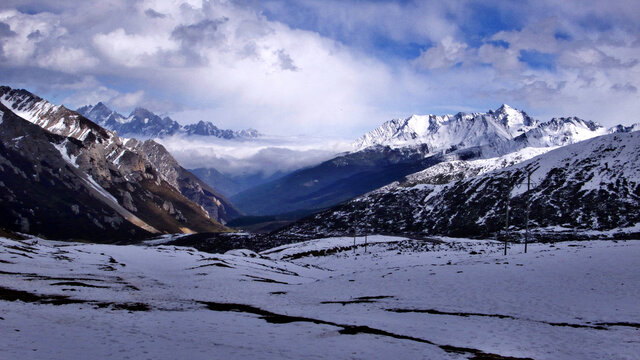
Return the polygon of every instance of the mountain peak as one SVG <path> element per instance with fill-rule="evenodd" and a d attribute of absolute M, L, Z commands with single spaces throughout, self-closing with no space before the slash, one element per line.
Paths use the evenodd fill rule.
<path fill-rule="evenodd" d="M 135 116 L 150 116 L 148 115 L 156 116 L 153 113 L 145 108 L 141 107 L 137 107 L 130 113 L 130 117 Z"/>
<path fill-rule="evenodd" d="M 400 147 L 426 144 L 431 151 L 439 151 L 460 146 L 468 147 L 502 143 L 509 141 L 527 131 L 536 125 L 536 121 L 523 112 L 504 104 L 500 108 L 483 113 L 459 113 L 455 115 L 413 115 L 409 118 L 389 121 L 358 139 L 354 145 L 357 151 L 373 145 L 386 145 L 394 147 Z"/>
<path fill-rule="evenodd" d="M 502 104 L 499 108 L 494 111 L 490 111 L 489 114 L 493 114 L 497 115 L 497 120 L 511 135 L 516 136 L 528 130 L 536 124 L 536 121 L 530 117 L 523 111 L 514 108 L 506 104 Z"/>

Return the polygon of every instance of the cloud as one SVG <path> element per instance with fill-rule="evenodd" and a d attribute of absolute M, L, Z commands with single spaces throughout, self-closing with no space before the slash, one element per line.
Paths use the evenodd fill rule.
<path fill-rule="evenodd" d="M 221 127 L 237 129 L 251 127 L 267 133 L 340 135 L 354 138 L 390 118 L 407 116 L 412 113 L 455 112 L 465 109 L 483 111 L 506 102 L 540 116 L 565 114 L 577 115 L 609 124 L 631 120 L 640 110 L 635 90 L 640 86 L 640 5 L 637 1 L 591 2 L 524 1 L 515 3 L 493 0 L 483 2 L 482 6 L 472 1 L 315 1 L 311 0 L 215 1 L 112 0 L 103 2 L 5 1 L 0 4 L 0 82 L 31 89 L 50 99 L 80 105 L 106 100 L 123 112 L 135 102 L 156 112 L 167 112 L 180 122 L 212 121 Z"/>
<path fill-rule="evenodd" d="M 467 44 L 456 41 L 451 37 L 444 37 L 436 46 L 432 47 L 427 50 L 422 52 L 419 57 L 414 60 L 414 64 L 419 67 L 425 69 L 430 69 L 447 68 L 463 61 L 467 58 Z"/>
<path fill-rule="evenodd" d="M 96 34 L 93 38 L 94 45 L 103 55 L 115 64 L 127 67 L 139 67 L 148 66 L 158 62 L 163 51 L 167 51 L 176 50 L 178 47 L 176 43 L 167 38 L 161 33 L 129 34 L 122 28 L 106 33 Z"/>
<path fill-rule="evenodd" d="M 288 53 L 283 49 L 280 49 L 275 52 L 277 56 L 279 63 L 280 68 L 283 70 L 287 70 L 294 71 L 298 70 L 298 68 L 294 63 L 292 59 Z"/>
<path fill-rule="evenodd" d="M 637 93 L 638 90 L 637 87 L 627 82 L 628 83 L 622 84 L 615 84 L 611 86 L 611 89 L 616 91 L 618 92 L 633 93 Z"/>
<path fill-rule="evenodd" d="M 112 97 L 107 100 L 107 104 L 117 109 L 129 109 L 133 108 L 137 106 L 141 106 L 144 102 L 145 95 L 144 91 L 135 91 L 137 92 L 130 93 L 118 94 Z"/>
<path fill-rule="evenodd" d="M 94 68 L 99 63 L 98 59 L 87 54 L 87 52 L 82 49 L 74 48 L 62 47 L 54 49 L 37 59 L 37 64 L 41 67 L 70 73 L 81 72 L 85 70 Z"/>
<path fill-rule="evenodd" d="M 225 36 L 222 32 L 218 31 L 220 26 L 221 25 L 228 21 L 228 18 L 214 19 L 216 20 L 206 19 L 195 24 L 187 25 L 179 25 L 172 31 L 171 36 L 182 41 L 184 46 L 193 46 L 199 44 L 218 44 L 225 40 Z"/>
<path fill-rule="evenodd" d="M 144 14 L 147 16 L 151 18 L 165 18 L 166 16 L 167 15 L 158 12 L 150 8 L 149 8 L 145 10 Z"/>
<path fill-rule="evenodd" d="M 11 29 L 9 25 L 3 22 L 0 22 L 0 37 L 12 37 L 17 35 L 17 33 L 12 30 Z"/>
<path fill-rule="evenodd" d="M 351 141 L 338 139 L 329 140 L 325 138 L 303 137 L 277 137 L 269 136 L 254 140 L 227 140 L 208 137 L 192 137 L 174 136 L 155 140 L 164 145 L 183 166 L 187 168 L 213 167 L 222 172 L 230 175 L 249 174 L 261 174 L 265 176 L 269 176 L 277 172 L 289 172 L 305 166 L 309 166 L 331 158 L 337 154 L 350 149 Z"/>

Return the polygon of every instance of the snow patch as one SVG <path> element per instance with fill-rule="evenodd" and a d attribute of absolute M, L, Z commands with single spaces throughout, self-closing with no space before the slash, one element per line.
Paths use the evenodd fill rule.
<path fill-rule="evenodd" d="M 80 168 L 79 167 L 76 162 L 77 158 L 77 156 L 71 155 L 70 156 L 66 147 L 68 140 L 64 140 L 63 142 L 59 144 L 53 143 L 52 144 L 59 152 L 64 160 L 71 165 L 76 168 Z"/>

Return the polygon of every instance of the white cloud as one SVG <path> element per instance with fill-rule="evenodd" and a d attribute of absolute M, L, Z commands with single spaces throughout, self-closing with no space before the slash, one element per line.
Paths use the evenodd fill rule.
<path fill-rule="evenodd" d="M 106 34 L 101 33 L 94 36 L 93 40 L 96 47 L 101 53 L 115 63 L 129 67 L 138 67 L 147 66 L 157 61 L 157 57 L 164 51 L 170 51 L 178 49 L 178 45 L 163 33 L 141 34 L 127 34 L 124 29 L 120 28 Z"/>
<path fill-rule="evenodd" d="M 144 91 L 136 91 L 136 92 L 120 94 L 120 93 L 108 99 L 107 103 L 111 106 L 118 109 L 129 109 L 134 107 L 139 106 L 145 102 L 145 95 Z"/>
<path fill-rule="evenodd" d="M 351 149 L 351 140 L 332 139 L 309 137 L 297 137 L 267 136 L 252 140 L 227 140 L 208 137 L 190 137 L 174 136 L 155 140 L 164 145 L 180 163 L 184 167 L 189 168 L 212 167 L 224 173 L 233 175 L 261 173 L 265 176 L 269 176 L 279 171 L 284 172 L 289 172 L 302 167 L 312 165 L 331 158 L 341 152 Z"/>
<path fill-rule="evenodd" d="M 471 109 L 484 110 L 506 101 L 540 116 L 572 113 L 606 123 L 622 120 L 640 111 L 634 90 L 640 87 L 637 2 L 623 0 L 612 3 L 585 2 L 580 6 L 552 1 L 523 2 L 516 5 L 490 1 L 484 5 L 504 9 L 519 24 L 507 30 L 470 38 L 465 25 L 482 19 L 474 16 L 474 4 L 463 0 L 446 2 L 358 2 L 301 0 L 300 5 L 314 16 L 289 11 L 290 3 L 277 0 L 260 2 L 144 0 L 64 3 L 33 0 L 32 8 L 44 3 L 44 11 L 27 14 L 15 10 L 22 2 L 9 0 L 0 5 L 0 20 L 3 24 L 0 39 L 0 81 L 16 81 L 22 86 L 33 84 L 33 89 L 64 90 L 65 103 L 82 105 L 105 100 L 123 112 L 136 103 L 157 112 L 167 112 L 180 122 L 212 121 L 221 127 L 238 129 L 252 127 L 266 133 L 309 134 L 333 134 L 355 137 L 389 119 L 417 113 Z M 535 50 L 552 58 L 552 69 L 534 68 L 521 61 L 521 50 Z M 390 45 L 412 46 L 414 59 L 405 54 L 396 54 Z M 610 120 L 613 113 L 622 115 Z"/>
<path fill-rule="evenodd" d="M 455 41 L 452 37 L 448 36 L 443 39 L 435 46 L 421 52 L 420 56 L 414 60 L 414 64 L 420 68 L 429 69 L 447 68 L 463 61 L 468 57 L 467 52 L 468 45 L 461 42 Z"/>
<path fill-rule="evenodd" d="M 57 88 L 64 90 L 69 89 L 80 90 L 75 94 L 62 100 L 65 105 L 73 109 L 86 105 L 92 105 L 101 102 L 106 103 L 109 107 L 126 115 L 135 107 L 145 105 L 153 105 L 147 107 L 151 108 L 155 106 L 153 99 L 149 99 L 146 95 L 144 91 L 128 92 L 122 93 L 101 85 L 93 78 L 87 77 L 76 83 L 66 86 L 58 86 Z"/>
<path fill-rule="evenodd" d="M 62 71 L 68 73 L 73 73 L 82 72 L 93 68 L 98 65 L 99 61 L 98 59 L 88 54 L 82 49 L 63 47 L 53 49 L 48 53 L 40 57 L 36 60 L 38 65 L 44 68 Z"/>

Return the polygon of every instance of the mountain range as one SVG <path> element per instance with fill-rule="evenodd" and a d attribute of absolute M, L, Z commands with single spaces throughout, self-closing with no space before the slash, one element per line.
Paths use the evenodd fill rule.
<path fill-rule="evenodd" d="M 256 229 L 270 229 L 291 223 L 269 235 L 276 239 L 345 235 L 353 232 L 461 236 L 492 236 L 504 228 L 506 208 L 510 208 L 510 230 L 517 232 L 523 228 L 524 209 L 529 203 L 531 224 L 537 230 L 617 231 L 623 228 L 635 229 L 640 219 L 639 124 L 606 128 L 594 122 L 568 116 L 541 122 L 520 111 L 505 105 L 485 113 L 413 116 L 389 121 L 354 141 L 354 150 L 287 175 L 277 174 L 269 182 L 247 188 L 254 180 L 230 180 L 214 169 L 197 169 L 197 175 L 183 168 L 160 143 L 121 137 L 79 113 L 50 103 L 25 90 L 16 90 L 0 86 L 0 228 L 58 239 L 81 239 L 104 242 L 139 239 L 162 233 L 221 232 L 229 221 Z M 83 109 L 102 124 L 147 124 L 146 134 L 170 134 L 173 130 L 189 134 L 187 128 L 138 107 L 127 121 L 102 104 Z M 196 175 L 211 182 L 225 183 L 230 191 L 246 188 L 228 200 Z M 203 124 L 198 134 L 214 131 Z M 529 176 L 531 189 L 523 188 Z M 266 227 L 255 223 L 271 221 Z"/>
<path fill-rule="evenodd" d="M 24 90 L 15 90 L 4 86 L 0 88 L 0 164 L 1 182 L 0 227 L 60 239 L 82 239 L 96 241 L 112 241 L 147 237 L 151 234 L 212 231 L 227 231 L 223 223 L 241 214 L 227 200 L 178 164 L 162 146 L 150 140 L 142 142 L 134 139 L 122 140 L 114 132 L 107 130 L 83 116 L 62 106 L 56 106 Z"/>
<path fill-rule="evenodd" d="M 444 162 L 400 182 L 394 183 L 332 208 L 301 220 L 280 231 L 279 235 L 313 238 L 339 235 L 387 234 L 442 235 L 458 237 L 489 237 L 504 229 L 509 214 L 509 231 L 522 233 L 526 227 L 527 207 L 529 207 L 530 226 L 542 237 L 567 231 L 575 238 L 593 231 L 615 233 L 627 229 L 638 234 L 640 230 L 637 225 L 640 221 L 640 131 L 608 134 L 552 150 L 522 162 L 517 161 L 527 157 L 526 151 L 497 158 L 469 161 L 461 165 L 456 161 Z"/>
<path fill-rule="evenodd" d="M 109 130 L 116 131 L 119 136 L 130 137 L 155 138 L 160 138 L 177 134 L 188 135 L 211 136 L 224 139 L 244 138 L 243 139 L 260 137 L 258 130 L 250 129 L 236 131 L 225 129 L 220 129 L 210 122 L 199 121 L 198 123 L 184 126 L 167 116 L 163 117 L 159 116 L 148 110 L 140 107 L 135 108 L 128 117 L 126 117 L 111 109 L 101 102 L 94 105 L 89 105 L 78 108 L 76 111 L 80 114 Z"/>
<path fill-rule="evenodd" d="M 464 161 L 495 158 L 527 149 L 521 154 L 540 154 L 555 148 L 613 132 L 627 132 L 638 128 L 637 124 L 630 127 L 619 126 L 608 129 L 594 122 L 573 117 L 555 118 L 545 122 L 537 121 L 522 111 L 503 105 L 497 109 L 482 113 L 447 115 L 415 115 L 407 118 L 389 121 L 353 142 L 354 150 L 317 165 L 296 171 L 279 179 L 266 183 L 231 196 L 231 202 L 250 215 L 268 215 L 291 212 L 311 213 L 337 204 L 368 192 L 440 163 L 457 160 Z"/>

